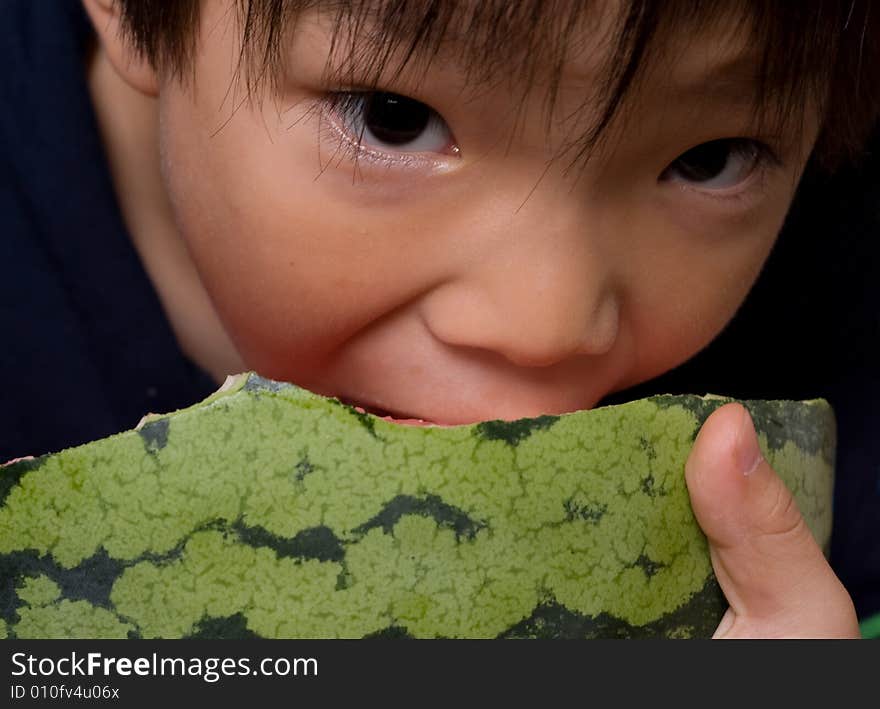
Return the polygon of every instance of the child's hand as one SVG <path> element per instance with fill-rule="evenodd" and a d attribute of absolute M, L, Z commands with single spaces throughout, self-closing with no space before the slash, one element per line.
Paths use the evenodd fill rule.
<path fill-rule="evenodd" d="M 830 567 L 804 521 L 790 492 L 759 452 L 751 418 L 743 406 L 732 402 L 721 407 L 708 418 L 699 433 L 686 465 L 686 479 L 695 516 L 708 538 L 714 570 L 730 606 L 715 633 L 714 638 L 766 638 L 771 637 L 860 638 L 856 614 L 849 595 Z"/>

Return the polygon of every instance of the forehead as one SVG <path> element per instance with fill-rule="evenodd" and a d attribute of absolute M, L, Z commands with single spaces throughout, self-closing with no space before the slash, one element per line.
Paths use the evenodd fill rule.
<path fill-rule="evenodd" d="M 737 1 L 716 5 L 667 0 L 663 3 L 641 0 L 441 0 L 353 0 L 345 3 L 320 1 L 315 5 L 321 24 L 332 33 L 332 63 L 335 73 L 364 72 L 364 68 L 396 74 L 404 70 L 424 70 L 435 62 L 451 63 L 464 73 L 469 83 L 493 82 L 501 78 L 581 78 L 593 83 L 632 62 L 635 68 L 660 54 L 674 55 L 692 45 L 691 37 L 703 39 L 703 53 L 709 55 L 727 52 L 732 38 L 747 38 L 748 10 Z"/>

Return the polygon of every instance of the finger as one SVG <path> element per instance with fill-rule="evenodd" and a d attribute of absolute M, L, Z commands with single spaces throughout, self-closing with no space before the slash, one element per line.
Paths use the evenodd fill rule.
<path fill-rule="evenodd" d="M 686 480 L 695 516 L 708 539 L 713 567 L 730 607 L 715 637 L 859 637 L 855 612 L 850 597 L 827 562 L 800 513 L 792 495 L 762 455 L 750 416 L 743 405 L 732 403 L 718 408 L 705 422 L 698 435 L 686 465 Z"/>

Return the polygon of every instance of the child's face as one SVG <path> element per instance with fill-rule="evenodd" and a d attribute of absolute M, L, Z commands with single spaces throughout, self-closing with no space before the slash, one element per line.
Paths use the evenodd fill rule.
<path fill-rule="evenodd" d="M 437 61 L 417 82 L 408 75 L 385 77 L 381 90 L 419 99 L 440 114 L 393 98 L 361 95 L 335 107 L 320 101 L 330 92 L 357 88 L 322 83 L 330 34 L 315 13 L 303 16 L 286 57 L 282 97 L 252 107 L 229 89 L 238 54 L 233 14 L 220 2 L 205 2 L 194 92 L 168 80 L 160 92 L 163 168 L 180 229 L 219 314 L 248 366 L 268 376 L 395 413 L 450 424 L 592 408 L 604 395 L 659 375 L 690 358 L 721 332 L 745 297 L 774 243 L 817 130 L 811 119 L 799 140 L 764 138 L 781 163 L 756 155 L 749 126 L 751 103 L 746 64 L 712 76 L 712 69 L 736 57 L 742 46 L 718 36 L 699 38 L 679 57 L 650 69 L 624 114 L 626 122 L 584 168 L 569 168 L 571 153 L 553 158 L 589 116 L 576 110 L 594 87 L 597 51 L 579 53 L 565 68 L 553 122 L 542 112 L 547 88 L 539 82 L 523 99 L 505 82 L 471 92 L 453 55 Z M 730 140 L 678 158 L 696 146 L 723 139 Z M 595 34 L 582 34 L 583 46 L 596 46 Z"/>

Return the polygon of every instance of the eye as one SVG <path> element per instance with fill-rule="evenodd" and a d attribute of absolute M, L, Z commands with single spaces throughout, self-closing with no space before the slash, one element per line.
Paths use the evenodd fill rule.
<path fill-rule="evenodd" d="M 414 99 L 397 94 L 384 92 L 340 92 L 333 95 L 333 111 L 340 121 L 342 129 L 362 148 L 370 148 L 392 153 L 411 152 L 458 153 L 451 131 L 444 119 L 428 105 Z"/>
<path fill-rule="evenodd" d="M 764 160 L 770 158 L 769 149 L 754 140 L 741 138 L 713 140 L 697 146 L 682 154 L 664 170 L 659 179 L 687 183 L 707 190 L 722 190 L 734 187 L 744 182 Z"/>

